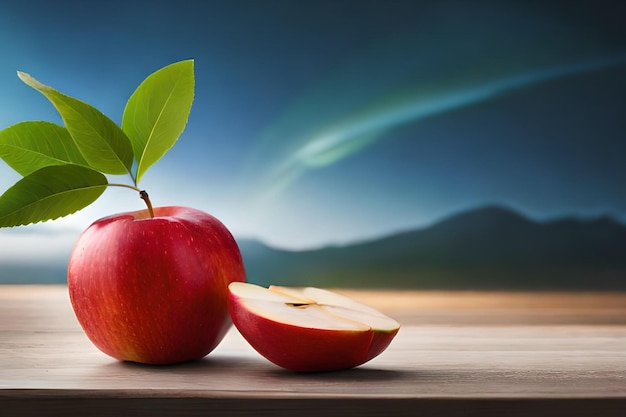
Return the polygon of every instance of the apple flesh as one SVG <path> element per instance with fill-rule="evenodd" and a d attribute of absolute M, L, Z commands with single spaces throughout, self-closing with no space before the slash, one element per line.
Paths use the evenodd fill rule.
<path fill-rule="evenodd" d="M 300 288 L 273 286 L 267 288 L 248 283 L 230 283 L 229 288 L 229 311 L 234 324 L 241 334 L 256 351 L 271 362 L 286 369 L 298 372 L 312 372 L 329 371 L 352 368 L 371 360 L 385 350 L 399 330 L 399 323 L 380 312 L 345 296 L 330 291 L 312 287 Z"/>
<path fill-rule="evenodd" d="M 147 210 L 119 214 L 97 220 L 82 233 L 74 247 L 68 266 L 68 286 L 71 302 L 77 318 L 87 336 L 100 350 L 116 359 L 151 364 L 168 364 L 201 359 L 218 345 L 231 325 L 227 304 L 228 286 L 231 282 L 245 282 L 245 273 L 240 251 L 232 235 L 220 221 L 205 212 L 185 207 L 156 207 L 152 219 Z"/>

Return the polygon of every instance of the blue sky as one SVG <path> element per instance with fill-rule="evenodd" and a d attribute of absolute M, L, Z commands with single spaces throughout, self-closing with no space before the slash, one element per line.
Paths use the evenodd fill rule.
<path fill-rule="evenodd" d="M 187 128 L 174 148 L 145 175 L 141 185 L 148 190 L 155 205 L 189 205 L 217 215 L 237 236 L 258 238 L 275 246 L 295 249 L 356 241 L 427 225 L 449 214 L 487 204 L 505 204 L 537 219 L 608 214 L 626 222 L 626 138 L 626 7 L 618 2 L 438 1 L 188 1 L 8 1 L 0 5 L 0 128 L 31 119 L 61 121 L 45 98 L 20 82 L 14 72 L 25 71 L 45 83 L 96 106 L 118 123 L 130 93 L 148 74 L 174 61 L 195 58 L 196 96 Z M 0 232 L 0 250 L 8 258 L 40 245 L 50 259 L 62 256 L 85 227 L 103 215 L 143 208 L 141 200 L 127 190 L 110 189 L 92 206 L 66 219 Z M 0 187 L 3 191 L 19 178 L 6 166 L 0 168 Z"/>

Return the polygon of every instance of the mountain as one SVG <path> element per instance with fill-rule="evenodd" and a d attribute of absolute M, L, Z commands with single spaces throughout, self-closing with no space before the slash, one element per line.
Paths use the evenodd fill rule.
<path fill-rule="evenodd" d="M 570 218 L 547 222 L 536 222 L 506 208 L 491 206 L 462 213 L 448 218 L 428 228 L 397 234 L 376 240 L 342 247 L 331 247 L 313 251 L 287 252 L 263 248 L 256 242 L 241 242 L 248 272 L 249 281 L 262 284 L 303 285 L 368 288 L 377 287 L 400 288 L 483 289 L 626 289 L 626 227 L 608 217 L 585 220 Z"/>
<path fill-rule="evenodd" d="M 30 264 L 14 262 L 10 262 L 6 263 L 0 262 L 0 284 L 54 284 L 66 282 L 66 273 L 67 269 L 65 264 L 60 263 L 46 264 Z"/>
<path fill-rule="evenodd" d="M 504 207 L 489 206 L 457 214 L 426 228 L 395 234 L 379 239 L 342 246 L 304 251 L 288 251 L 272 248 L 254 240 L 238 239 L 247 271 L 248 281 L 264 285 L 275 284 L 300 286 L 307 285 L 329 287 L 422 289 L 477 289 L 626 290 L 626 226 L 608 217 L 589 219 L 565 218 L 547 222 L 536 222 Z M 65 268 L 61 266 L 15 265 L 0 265 L 0 283 L 65 283 Z"/>

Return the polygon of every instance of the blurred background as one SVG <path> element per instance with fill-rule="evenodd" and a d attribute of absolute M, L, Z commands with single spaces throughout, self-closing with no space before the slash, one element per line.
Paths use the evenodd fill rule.
<path fill-rule="evenodd" d="M 154 205 L 182 205 L 200 208 L 220 218 L 238 239 L 251 283 L 338 287 L 418 289 L 626 289 L 626 3 L 619 1 L 422 1 L 382 0 L 84 1 L 4 0 L 0 6 L 0 130 L 27 119 L 62 122 L 50 102 L 16 78 L 18 69 L 65 93 L 93 104 L 119 124 L 127 98 L 148 74 L 172 62 L 194 58 L 197 88 L 188 126 L 174 148 L 146 174 L 140 185 L 150 193 Z M 145 207 L 136 194 L 124 189 L 108 189 L 98 202 L 74 215 L 52 222 L 0 231 L 0 283 L 64 283 L 68 256 L 78 235 L 98 217 Z M 20 176 L 0 162 L 0 192 L 8 189 Z"/>

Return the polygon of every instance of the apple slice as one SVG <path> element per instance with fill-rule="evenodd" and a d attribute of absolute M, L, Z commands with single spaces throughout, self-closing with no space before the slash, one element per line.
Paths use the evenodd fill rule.
<path fill-rule="evenodd" d="M 296 372 L 314 372 L 347 369 L 363 364 L 383 352 L 398 332 L 400 326 L 398 322 L 370 307 L 337 293 L 313 287 L 297 288 L 274 286 L 267 288 L 248 283 L 234 282 L 229 285 L 229 311 L 235 327 L 257 352 L 276 365 Z"/>

